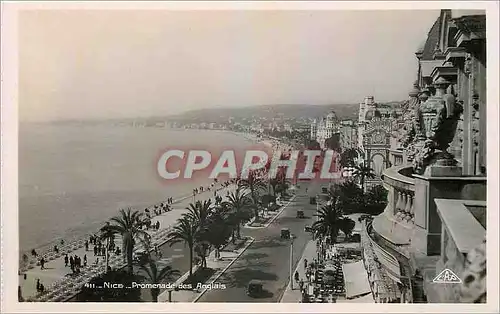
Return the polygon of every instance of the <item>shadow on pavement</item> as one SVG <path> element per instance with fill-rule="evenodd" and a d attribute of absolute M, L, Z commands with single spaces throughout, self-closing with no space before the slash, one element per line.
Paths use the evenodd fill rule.
<path fill-rule="evenodd" d="M 277 238 L 279 239 L 274 238 L 270 239 L 269 238 L 262 241 L 255 242 L 249 247 L 253 250 L 254 249 L 258 249 L 268 247 L 275 247 L 284 246 L 285 244 L 281 239 Z"/>
<path fill-rule="evenodd" d="M 252 260 L 257 260 L 268 256 L 269 255 L 265 253 L 261 253 L 255 252 L 256 253 L 252 253 L 246 254 L 240 257 L 240 259 L 247 260 L 247 261 Z"/>
<path fill-rule="evenodd" d="M 273 274 L 274 273 L 265 272 L 261 270 L 257 270 L 245 268 L 243 269 L 237 270 L 227 274 L 222 275 L 218 282 L 223 282 L 230 287 L 239 287 L 237 288 L 247 287 L 251 280 L 274 281 L 278 279 L 277 275 Z"/>

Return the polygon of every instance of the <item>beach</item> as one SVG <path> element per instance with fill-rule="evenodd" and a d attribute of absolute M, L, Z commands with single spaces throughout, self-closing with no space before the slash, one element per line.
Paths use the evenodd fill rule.
<path fill-rule="evenodd" d="M 230 147 L 236 150 L 237 155 L 243 153 L 246 148 L 261 145 L 257 138 L 232 132 L 192 130 L 176 130 L 152 128 L 51 126 L 47 125 L 36 129 L 20 128 L 19 147 L 19 209 L 20 251 L 24 253 L 35 249 L 41 252 L 51 249 L 62 240 L 68 243 L 87 236 L 100 228 L 106 220 L 117 214 L 119 209 L 129 207 L 140 210 L 152 205 L 163 202 L 169 197 L 180 199 L 192 194 L 192 189 L 213 182 L 207 178 L 196 178 L 171 182 L 160 179 L 156 172 L 156 163 L 161 152 L 170 147 L 199 148 L 209 147 L 211 151 L 219 151 Z"/>

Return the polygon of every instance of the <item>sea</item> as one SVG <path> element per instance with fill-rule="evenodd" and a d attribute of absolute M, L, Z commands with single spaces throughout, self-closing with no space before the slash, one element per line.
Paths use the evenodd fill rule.
<path fill-rule="evenodd" d="M 247 149 L 254 149 L 262 145 L 238 134 L 224 131 L 189 129 L 185 130 L 149 127 L 115 126 L 102 125 L 96 126 L 38 124 L 19 124 L 19 154 L 18 158 L 19 188 L 19 243 L 21 252 L 50 245 L 63 239 L 67 241 L 85 236 L 99 229 L 107 219 L 115 215 L 122 208 L 131 207 L 139 210 L 166 200 L 169 197 L 179 197 L 191 194 L 193 188 L 212 182 L 207 176 L 200 176 L 187 180 L 165 180 L 158 175 L 157 168 L 158 159 L 165 150 L 174 148 L 179 149 L 208 149 L 215 154 L 226 149 L 233 149 L 238 157 Z"/>

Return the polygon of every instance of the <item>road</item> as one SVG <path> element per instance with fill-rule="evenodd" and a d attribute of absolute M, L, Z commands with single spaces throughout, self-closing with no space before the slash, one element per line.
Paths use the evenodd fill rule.
<path fill-rule="evenodd" d="M 219 278 L 218 283 L 224 283 L 227 288 L 223 290 L 211 290 L 204 294 L 198 302 L 279 302 L 289 282 L 290 240 L 283 240 L 280 236 L 281 228 L 289 228 L 292 234 L 296 236 L 293 246 L 293 269 L 295 269 L 308 241 L 313 237 L 304 231 L 304 227 L 313 223 L 316 206 L 309 204 L 309 197 L 315 195 L 320 189 L 320 185 L 315 183 L 301 183 L 301 188 L 297 193 L 295 201 L 291 203 L 271 225 L 263 229 L 243 229 L 243 234 L 254 237 L 255 241 L 231 267 Z M 262 280 L 266 295 L 260 298 L 252 298 L 246 295 L 246 288 L 252 279 Z M 301 219 L 296 217 L 297 210 L 304 210 L 305 218 Z M 304 191 L 308 185 L 308 194 Z"/>

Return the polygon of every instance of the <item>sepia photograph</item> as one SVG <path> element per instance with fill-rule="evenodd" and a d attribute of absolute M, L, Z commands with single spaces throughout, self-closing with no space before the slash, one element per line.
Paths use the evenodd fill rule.
<path fill-rule="evenodd" d="M 47 304 L 74 305 L 53 310 L 70 312 L 105 303 L 128 303 L 112 310 L 137 310 L 141 304 L 180 313 L 183 304 L 198 312 L 244 304 L 264 310 L 308 311 L 377 311 L 378 306 L 419 306 L 420 312 L 440 310 L 432 305 L 455 305 L 454 311 L 498 311 L 498 229 L 498 218 L 498 178 L 498 28 L 492 35 L 490 25 L 498 25 L 498 2 L 441 3 L 432 7 L 376 3 L 343 7 L 270 2 L 264 4 L 237 2 L 176 5 L 161 7 L 161 3 L 94 3 L 26 4 L 1 15 L 9 17 L 2 28 L 2 80 L 2 90 L 13 90 L 2 97 L 2 273 L 2 299 L 10 295 L 9 308 L 40 310 Z"/>

